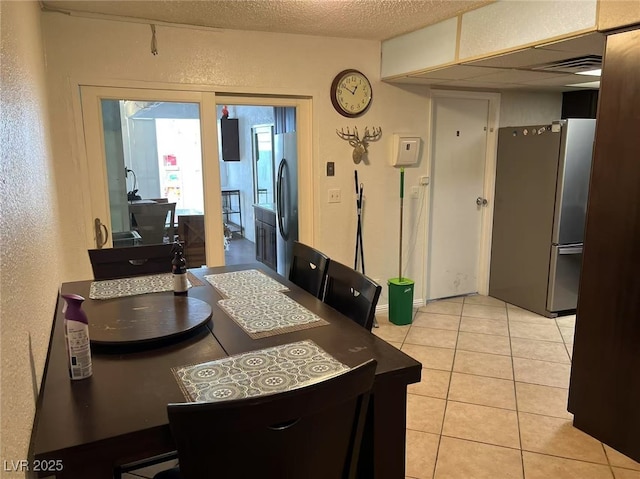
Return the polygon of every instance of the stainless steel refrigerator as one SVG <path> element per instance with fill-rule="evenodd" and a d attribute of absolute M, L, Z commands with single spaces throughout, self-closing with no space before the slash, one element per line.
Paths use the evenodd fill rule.
<path fill-rule="evenodd" d="M 595 128 L 595 119 L 568 119 L 545 125 L 499 128 L 489 289 L 490 295 L 525 309 L 553 318 L 558 312 L 576 309 L 581 264 L 585 222 Z"/>
<path fill-rule="evenodd" d="M 278 165 L 276 176 L 276 208 L 277 232 L 276 237 L 277 259 L 277 272 L 288 278 L 292 257 L 293 242 L 298 239 L 298 195 L 297 182 L 298 178 L 296 133 L 283 133 L 274 135 L 274 144 L 275 160 Z"/>

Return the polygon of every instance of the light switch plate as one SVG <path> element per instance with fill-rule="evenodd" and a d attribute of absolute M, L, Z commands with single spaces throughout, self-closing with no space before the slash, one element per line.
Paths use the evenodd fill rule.
<path fill-rule="evenodd" d="M 326 175 L 329 176 L 334 176 L 335 174 L 335 163 L 333 162 L 327 162 L 326 167 Z"/>

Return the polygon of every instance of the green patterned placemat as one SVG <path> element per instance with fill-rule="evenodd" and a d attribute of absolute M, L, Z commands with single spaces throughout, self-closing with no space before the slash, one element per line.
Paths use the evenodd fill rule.
<path fill-rule="evenodd" d="M 164 273 L 153 275 L 139 276 L 109 280 L 105 280 L 95 281 L 91 283 L 89 295 L 90 299 L 108 299 L 152 293 L 169 291 L 173 290 L 173 273 Z M 189 272 L 187 276 L 188 287 L 201 286 L 204 284 Z M 194 284 L 195 279 L 198 284 Z"/>
<path fill-rule="evenodd" d="M 289 291 L 287 287 L 258 270 L 247 270 L 209 275 L 205 275 L 205 279 L 215 287 L 224 297 L 229 298 L 244 297 L 250 295 L 254 295 L 268 293 L 275 291 Z"/>
<path fill-rule="evenodd" d="M 200 364 L 173 368 L 172 371 L 187 401 L 194 402 L 208 402 L 238 399 L 282 392 L 316 383 L 351 369 L 338 361 L 310 340 L 306 340 L 250 352 Z"/>
<path fill-rule="evenodd" d="M 329 323 L 287 296 L 279 292 L 270 292 L 256 295 L 248 294 L 242 298 L 236 297 L 217 301 L 221 308 L 253 339 L 257 339 L 325 325 Z"/>

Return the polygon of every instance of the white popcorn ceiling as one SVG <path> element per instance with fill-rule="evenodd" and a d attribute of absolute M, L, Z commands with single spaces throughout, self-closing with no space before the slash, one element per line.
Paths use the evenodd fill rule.
<path fill-rule="evenodd" d="M 42 2 L 46 8 L 88 13 L 129 17 L 145 20 L 238 30 L 248 30 L 376 40 L 385 40 L 430 25 L 493 2 L 493 0 L 211 0 L 201 1 L 167 0 L 137 1 L 51 0 Z"/>

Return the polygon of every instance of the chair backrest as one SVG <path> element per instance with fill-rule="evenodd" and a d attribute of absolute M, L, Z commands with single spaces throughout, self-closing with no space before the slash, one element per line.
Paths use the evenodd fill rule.
<path fill-rule="evenodd" d="M 176 203 L 149 203 L 147 204 L 129 204 L 129 210 L 132 216 L 132 222 L 135 222 L 137 230 L 142 239 L 142 243 L 146 245 L 159 244 L 163 244 L 166 235 L 169 243 L 174 243 L 174 231 L 175 207 Z"/>
<path fill-rule="evenodd" d="M 205 241 L 204 215 L 178 215 L 178 236 L 180 241 L 184 243 L 184 254 L 189 268 L 198 268 L 206 264 Z"/>
<path fill-rule="evenodd" d="M 172 272 L 172 251 L 173 244 L 158 244 L 158 245 L 97 249 L 88 250 L 95 280 L 111 279 L 150 274 Z"/>
<path fill-rule="evenodd" d="M 376 307 L 382 287 L 366 276 L 338 262 L 332 260 L 328 265 L 324 302 L 370 331 L 372 327 Z"/>
<path fill-rule="evenodd" d="M 377 364 L 375 360 L 370 360 L 341 374 L 315 384 L 281 393 L 236 400 L 202 403 L 168 404 L 169 422 L 178 453 L 181 477 L 185 479 L 220 478 L 263 478 L 348 479 L 355 478 L 366 413 Z"/>
<path fill-rule="evenodd" d="M 293 255 L 291 267 L 289 274 L 289 280 L 301 287 L 318 298 L 322 300 L 324 289 L 327 267 L 330 261 L 328 257 L 319 251 L 302 243 L 295 241 L 293 243 Z"/>

